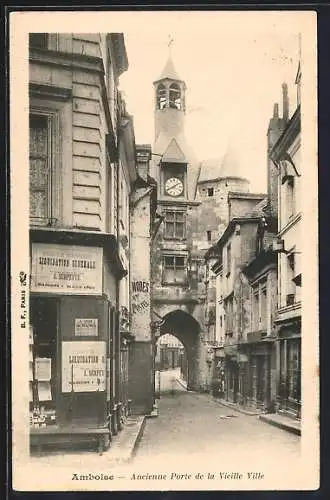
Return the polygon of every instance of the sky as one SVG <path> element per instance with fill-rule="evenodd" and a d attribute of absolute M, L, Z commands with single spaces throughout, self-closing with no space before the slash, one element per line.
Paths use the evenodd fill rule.
<path fill-rule="evenodd" d="M 223 156 L 229 144 L 238 152 L 241 172 L 251 181 L 251 191 L 266 192 L 266 134 L 275 101 L 279 103 L 280 115 L 282 111 L 282 83 L 287 82 L 289 89 L 290 115 L 294 112 L 296 104 L 296 87 L 294 83 L 299 61 L 299 20 L 289 13 L 218 12 L 166 13 L 142 13 L 136 16 L 136 23 L 128 25 L 124 32 L 129 68 L 120 78 L 120 88 L 124 94 L 128 111 L 133 116 L 137 143 L 153 143 L 154 123 L 154 94 L 153 83 L 161 73 L 170 52 L 177 72 L 187 85 L 185 130 L 187 139 L 199 161 Z M 174 41 L 169 49 L 168 44 L 171 37 Z"/>

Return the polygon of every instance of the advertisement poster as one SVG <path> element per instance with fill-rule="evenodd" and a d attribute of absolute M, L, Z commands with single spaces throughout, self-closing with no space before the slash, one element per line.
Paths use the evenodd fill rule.
<path fill-rule="evenodd" d="M 38 292 L 44 292 L 72 294 L 97 295 L 102 293 L 102 249 L 97 247 L 86 247 L 61 245 L 42 243 L 33 243 L 32 248 L 31 291 Z"/>
<path fill-rule="evenodd" d="M 62 392 L 90 392 L 105 391 L 106 365 L 106 342 L 73 341 L 71 342 L 62 342 Z"/>

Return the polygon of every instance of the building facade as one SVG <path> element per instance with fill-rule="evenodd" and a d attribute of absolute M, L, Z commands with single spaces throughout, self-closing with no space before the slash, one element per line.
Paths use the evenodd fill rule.
<path fill-rule="evenodd" d="M 226 203 L 229 191 L 247 193 L 250 182 L 239 173 L 237 155 L 234 149 L 231 145 L 223 158 L 198 162 L 193 152 L 187 143 L 184 132 L 186 105 L 186 85 L 177 72 L 170 57 L 161 75 L 154 83 L 155 97 L 155 139 L 153 148 L 152 175 L 158 182 L 158 206 L 157 210 L 164 220 L 155 241 L 152 270 L 154 319 L 162 321 L 160 335 L 169 333 L 177 336 L 184 346 L 187 359 L 188 387 L 197 390 L 209 390 L 211 377 L 210 353 L 215 342 L 215 292 L 212 274 L 208 272 L 205 260 L 205 253 L 219 237 L 228 223 L 230 206 Z"/>
<path fill-rule="evenodd" d="M 190 365 L 188 371 L 188 384 L 190 388 L 198 389 L 199 377 L 200 335 L 204 329 L 203 320 L 203 303 L 200 295 L 198 274 L 204 271 L 192 254 L 192 223 L 195 206 L 199 203 L 195 200 L 196 183 L 199 170 L 199 166 L 193 152 L 187 143 L 184 132 L 186 104 L 185 99 L 186 86 L 175 70 L 172 59 L 169 58 L 159 78 L 154 82 L 155 100 L 155 136 L 153 148 L 152 169 L 151 175 L 156 179 L 158 186 L 158 204 L 157 211 L 163 220 L 154 242 L 152 269 L 153 320 L 160 323 L 159 335 L 171 334 L 177 337 L 185 347 Z"/>
<path fill-rule="evenodd" d="M 221 343 L 214 348 L 213 365 L 213 375 L 217 387 L 216 394 L 242 406 L 268 412 L 277 411 L 300 419 L 301 405 L 301 262 L 300 230 L 301 218 L 300 179 L 301 175 L 300 154 L 300 65 L 296 80 L 297 88 L 297 107 L 290 119 L 287 84 L 282 84 L 283 116 L 279 116 L 278 103 L 274 107 L 267 133 L 267 196 L 254 201 L 243 193 L 228 193 L 229 223 L 219 240 L 205 255 L 210 264 L 211 270 L 215 275 L 216 305 L 216 337 Z"/>
<path fill-rule="evenodd" d="M 278 308 L 276 322 L 278 329 L 277 356 L 277 395 L 276 410 L 300 419 L 301 411 L 301 292 L 302 280 L 301 257 L 301 226 L 302 222 L 300 137 L 301 133 L 300 114 L 300 94 L 301 74 L 299 65 L 296 81 L 297 89 L 297 106 L 292 116 L 287 122 L 282 134 L 274 145 L 270 153 L 270 158 L 277 169 L 278 177 L 278 299 Z"/>
<path fill-rule="evenodd" d="M 96 440 L 101 449 L 107 445 L 124 423 L 135 395 L 129 392 L 129 345 L 134 338 L 131 334 L 130 263 L 131 232 L 130 202 L 139 177 L 136 165 L 136 150 L 132 120 L 118 90 L 119 76 L 129 68 L 123 35 L 119 33 L 101 34 L 30 34 L 29 60 L 30 168 L 30 244 L 31 266 L 30 301 L 30 376 L 31 444 L 80 440 Z"/>
<path fill-rule="evenodd" d="M 155 330 L 152 324 L 151 256 L 154 237 L 158 230 L 160 222 L 156 212 L 157 204 L 157 186 L 154 179 L 150 177 L 149 172 L 151 156 L 151 145 L 138 145 L 136 149 L 137 153 L 137 167 L 139 176 L 134 185 L 134 190 L 130 201 L 131 224 L 130 228 L 131 236 L 130 257 L 131 267 L 130 294 L 131 312 L 131 322 L 130 331 L 134 340 L 129 346 L 129 397 L 132 410 L 135 414 L 148 414 L 152 411 L 154 402 L 154 386 Z"/>

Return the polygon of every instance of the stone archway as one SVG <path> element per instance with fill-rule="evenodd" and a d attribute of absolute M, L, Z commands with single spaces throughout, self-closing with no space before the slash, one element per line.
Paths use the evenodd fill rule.
<path fill-rule="evenodd" d="M 180 309 L 176 309 L 166 314 L 163 318 L 163 322 L 160 328 L 160 335 L 171 334 L 181 341 L 186 350 L 188 362 L 188 371 L 187 390 L 199 390 L 199 367 L 200 345 L 200 326 L 197 320 L 188 313 Z"/>

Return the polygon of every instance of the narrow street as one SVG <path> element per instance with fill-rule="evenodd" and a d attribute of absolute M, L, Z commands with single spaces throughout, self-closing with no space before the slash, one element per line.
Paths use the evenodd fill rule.
<path fill-rule="evenodd" d="M 159 402 L 159 416 L 154 419 L 148 419 L 143 435 L 138 447 L 134 460 L 136 464 L 146 460 L 154 464 L 158 461 L 162 461 L 180 463 L 180 461 L 195 460 L 199 463 L 209 462 L 227 467 L 236 465 L 244 461 L 247 467 L 253 464 L 262 464 L 271 460 L 273 467 L 276 463 L 284 473 L 286 464 L 292 466 L 299 461 L 300 451 L 300 437 L 274 427 L 259 420 L 257 416 L 245 415 L 230 409 L 213 400 L 210 395 L 187 392 L 177 379 L 180 372 L 173 370 L 161 373 L 161 396 Z"/>

